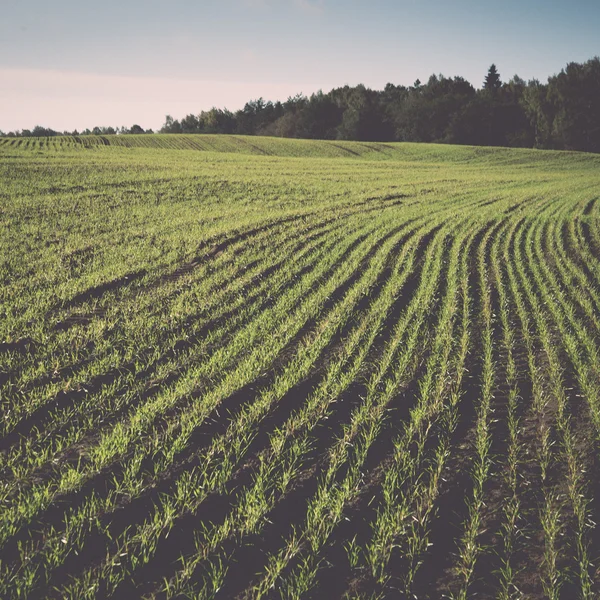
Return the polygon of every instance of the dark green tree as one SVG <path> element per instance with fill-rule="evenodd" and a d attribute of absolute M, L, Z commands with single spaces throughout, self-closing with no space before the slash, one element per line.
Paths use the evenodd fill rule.
<path fill-rule="evenodd" d="M 165 123 L 160 130 L 161 133 L 181 133 L 182 131 L 181 125 L 178 120 L 174 120 L 171 115 L 166 115 L 165 119 Z"/>
<path fill-rule="evenodd" d="M 227 134 L 233 133 L 235 129 L 235 119 L 233 114 L 226 109 L 222 110 L 214 107 L 208 111 L 202 111 L 198 117 L 200 132 L 205 133 L 218 134 L 216 133 Z"/>
<path fill-rule="evenodd" d="M 379 93 L 367 88 L 363 85 L 359 85 L 353 88 L 347 86 L 333 90 L 330 94 L 342 111 L 341 120 L 336 129 L 336 138 L 343 140 L 384 141 L 388 139 L 388 128 L 386 124 L 386 115 L 379 101 Z"/>
<path fill-rule="evenodd" d="M 200 133 L 200 123 L 198 117 L 192 114 L 190 114 L 181 119 L 181 133 Z"/>
<path fill-rule="evenodd" d="M 484 80 L 484 89 L 490 92 L 494 93 L 501 88 L 502 84 L 500 76 L 494 63 L 489 68 L 488 72 Z"/>
<path fill-rule="evenodd" d="M 555 147 L 571 150 L 580 150 L 594 152 L 600 152 L 600 58 L 596 57 L 582 64 L 572 62 L 557 75 L 550 78 L 548 82 L 548 92 L 547 99 L 553 108 L 552 136 Z"/>
<path fill-rule="evenodd" d="M 399 108 L 395 113 L 396 135 L 401 140 L 427 142 L 459 141 L 457 134 L 452 128 L 452 124 L 457 122 L 457 116 L 475 95 L 475 91 L 472 85 L 461 77 L 447 78 L 440 74 L 431 76 L 426 84 L 411 88 Z"/>
<path fill-rule="evenodd" d="M 50 128 L 47 128 L 37 125 L 30 133 L 31 136 L 36 137 L 46 137 L 59 135 L 58 133 Z"/>

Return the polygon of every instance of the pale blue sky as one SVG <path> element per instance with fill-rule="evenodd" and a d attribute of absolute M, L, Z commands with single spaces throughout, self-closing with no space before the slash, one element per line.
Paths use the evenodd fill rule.
<path fill-rule="evenodd" d="M 583 61 L 600 54 L 600 0 L 506 0 L 497 3 L 480 0 L 221 0 L 217 2 L 189 0 L 0 0 L 0 129 L 7 130 L 42 124 L 58 129 L 139 122 L 143 127 L 159 127 L 167 111 L 177 118 L 215 105 L 238 109 L 250 98 L 261 97 L 285 100 L 288 95 L 361 82 L 380 89 L 388 82 L 411 85 L 417 77 L 424 81 L 434 72 L 449 76 L 462 75 L 478 88 L 490 64 L 495 62 L 504 80 L 517 73 L 524 78 L 545 79 L 572 61 Z"/>

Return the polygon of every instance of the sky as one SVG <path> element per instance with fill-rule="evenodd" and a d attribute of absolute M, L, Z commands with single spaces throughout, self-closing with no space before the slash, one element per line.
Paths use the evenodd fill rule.
<path fill-rule="evenodd" d="M 495 63 L 504 81 L 516 74 L 527 80 L 534 78 L 544 81 L 573 61 L 582 62 L 600 54 L 600 0 L 404 0 L 52 0 L 0 0 L 0 129 L 4 132 L 41 125 L 59 130 L 138 124 L 145 128 L 160 128 L 167 113 L 177 118 L 216 106 L 236 111 L 251 99 L 285 100 L 290 96 L 361 83 L 380 90 L 389 82 L 410 85 L 418 78 L 425 82 L 431 74 L 460 75 L 479 88 L 491 63 Z"/>

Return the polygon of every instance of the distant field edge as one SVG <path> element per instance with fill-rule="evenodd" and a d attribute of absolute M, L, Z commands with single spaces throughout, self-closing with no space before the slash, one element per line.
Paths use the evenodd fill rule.
<path fill-rule="evenodd" d="M 50 137 L 0 138 L 0 150 L 43 150 L 64 151 L 81 149 L 134 148 L 169 150 L 183 150 L 281 157 L 326 158 L 338 158 L 372 160 L 394 160 L 458 162 L 487 161 L 517 163 L 544 162 L 548 160 L 600 161 L 599 155 L 585 152 L 515 148 L 403 142 L 370 142 L 294 139 L 273 137 L 215 134 L 122 134 L 97 136 L 58 136 Z"/>

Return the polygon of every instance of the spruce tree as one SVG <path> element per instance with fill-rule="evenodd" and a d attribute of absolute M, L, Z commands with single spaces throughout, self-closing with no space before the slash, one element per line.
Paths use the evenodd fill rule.
<path fill-rule="evenodd" d="M 493 92 L 497 91 L 501 87 L 502 83 L 498 72 L 494 63 L 489 68 L 489 69 L 484 81 L 484 89 Z"/>

